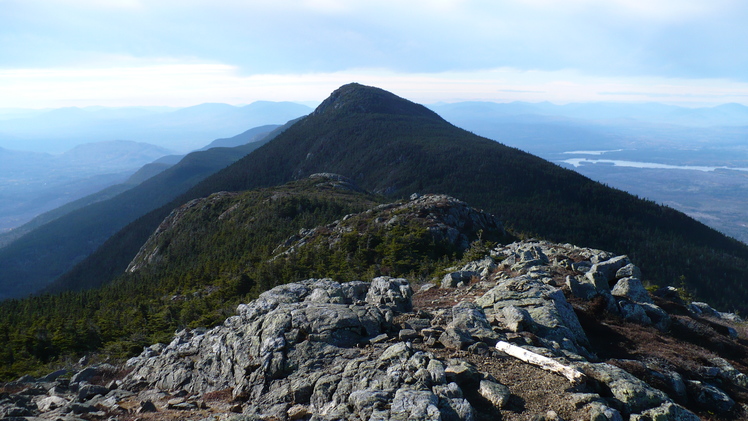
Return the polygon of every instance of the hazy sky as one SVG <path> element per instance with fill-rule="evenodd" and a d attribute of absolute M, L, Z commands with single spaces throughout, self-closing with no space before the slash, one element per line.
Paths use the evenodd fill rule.
<path fill-rule="evenodd" d="M 206 102 L 249 103 L 256 100 L 320 101 L 339 85 L 353 81 L 379 86 L 418 102 L 474 100 L 575 102 L 580 101 L 652 101 L 698 105 L 734 102 L 748 104 L 748 0 L 733 0 L 251 0 L 0 0 L 0 107 L 47 107 L 101 105 L 191 105 Z"/>

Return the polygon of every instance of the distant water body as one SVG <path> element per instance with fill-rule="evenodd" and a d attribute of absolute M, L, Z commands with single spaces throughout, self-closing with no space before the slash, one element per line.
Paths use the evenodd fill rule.
<path fill-rule="evenodd" d="M 586 151 L 588 150 L 572 151 L 564 152 L 563 154 L 585 155 L 600 155 L 611 152 L 620 152 L 624 150 L 622 149 L 617 149 L 615 150 L 606 150 Z"/>
<path fill-rule="evenodd" d="M 722 166 L 686 166 L 672 165 L 644 162 L 629 161 L 621 160 L 599 159 L 574 158 L 558 161 L 577 167 L 589 164 L 606 164 L 621 167 L 626 167 L 652 169 L 694 170 L 698 171 L 709 172 L 714 171 L 719 169 L 724 170 L 745 171 L 748 172 L 748 168 L 734 168 Z M 598 151 L 602 153 L 609 151 Z M 596 151 L 585 151 L 588 152 L 598 152 Z M 575 153 L 582 153 L 578 151 Z"/>

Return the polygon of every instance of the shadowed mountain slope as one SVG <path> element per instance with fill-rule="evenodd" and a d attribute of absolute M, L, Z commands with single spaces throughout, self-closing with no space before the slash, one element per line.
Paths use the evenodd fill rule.
<path fill-rule="evenodd" d="M 538 236 L 554 241 L 582 244 L 619 253 L 627 253 L 639 263 L 651 282 L 661 284 L 684 284 L 698 296 L 720 307 L 745 308 L 746 289 L 743 282 L 748 274 L 748 247 L 713 230 L 677 211 L 608 187 L 534 156 L 456 128 L 428 109 L 376 88 L 350 84 L 339 88 L 311 114 L 256 151 L 203 181 L 168 205 L 146 216 L 117 234 L 99 250 L 56 283 L 55 290 L 96 286 L 122 272 L 148 237 L 172 208 L 186 201 L 220 191 L 236 191 L 279 184 L 320 172 L 331 172 L 348 176 L 364 189 L 394 197 L 404 197 L 414 192 L 449 194 L 495 214 L 514 232 Z"/>
<path fill-rule="evenodd" d="M 273 134 L 265 139 L 233 148 L 221 147 L 189 154 L 177 164 L 134 187 L 121 192 L 105 200 L 100 200 L 67 213 L 27 233 L 0 250 L 0 299 L 21 297 L 39 291 L 87 257 L 111 236 L 131 222 L 170 201 L 210 175 L 236 161 L 265 143 Z"/>

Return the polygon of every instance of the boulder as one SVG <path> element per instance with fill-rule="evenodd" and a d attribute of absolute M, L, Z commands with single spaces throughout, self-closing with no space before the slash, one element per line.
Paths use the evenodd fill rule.
<path fill-rule="evenodd" d="M 401 278 L 379 277 L 373 279 L 366 295 L 366 301 L 368 304 L 382 308 L 388 308 L 396 312 L 407 312 L 412 310 L 412 299 L 413 292 L 407 280 Z"/>
<path fill-rule="evenodd" d="M 39 411 L 43 413 L 51 411 L 65 406 L 69 403 L 68 400 L 61 397 L 55 396 L 50 396 L 43 398 L 37 402 L 37 406 Z"/>
<path fill-rule="evenodd" d="M 652 321 L 647 314 L 643 306 L 640 305 L 627 299 L 618 299 L 618 306 L 620 313 L 625 320 L 644 325 L 651 325 Z"/>
<path fill-rule="evenodd" d="M 658 406 L 665 402 L 668 398 L 666 394 L 642 381 L 622 369 L 606 363 L 576 363 L 576 367 L 586 374 L 589 377 L 603 384 L 609 389 L 613 396 L 613 403 L 618 409 L 627 414 L 634 413 L 638 413 Z"/>
<path fill-rule="evenodd" d="M 570 275 L 566 277 L 566 284 L 569 289 L 573 295 L 585 300 L 589 300 L 600 294 L 594 284 L 585 277 L 581 278 L 574 276 Z"/>
<path fill-rule="evenodd" d="M 88 367 L 78 372 L 71 377 L 70 383 L 78 383 L 82 382 L 89 381 L 94 377 L 101 376 L 107 373 L 112 373 L 117 371 L 117 368 L 110 364 L 104 364 Z"/>
<path fill-rule="evenodd" d="M 674 371 L 668 371 L 664 373 L 664 379 L 670 390 L 669 392 L 673 398 L 680 402 L 685 402 L 687 399 L 687 392 L 685 383 L 681 375 Z"/>
<path fill-rule="evenodd" d="M 53 372 L 39 379 L 40 382 L 49 383 L 56 381 L 59 377 L 64 375 L 68 373 L 68 370 L 64 369 L 62 369 Z"/>
<path fill-rule="evenodd" d="M 441 420 L 441 412 L 438 407 L 439 401 L 438 397 L 431 391 L 403 389 L 399 389 L 395 394 L 392 404 L 391 410 L 392 416 L 396 419 L 400 418 L 409 420 L 428 421 L 434 421 Z"/>
<path fill-rule="evenodd" d="M 492 257 L 487 256 L 482 259 L 470 262 L 465 265 L 461 268 L 461 271 L 471 272 L 475 273 L 478 277 L 482 278 L 486 278 L 494 272 L 497 268 L 496 263 Z"/>
<path fill-rule="evenodd" d="M 721 379 L 743 388 L 748 388 L 748 376 L 747 376 L 739 371 L 726 360 L 720 357 L 713 357 L 708 360 L 719 370 L 717 376 Z"/>
<path fill-rule="evenodd" d="M 500 409 L 505 407 L 509 400 L 511 394 L 508 387 L 500 383 L 487 380 L 481 380 L 478 391 L 480 395 L 490 402 L 493 406 Z"/>
<path fill-rule="evenodd" d="M 644 287 L 640 279 L 631 277 L 619 279 L 611 292 L 613 296 L 629 298 L 631 300 L 638 303 L 647 303 L 654 304 L 648 292 Z"/>
<path fill-rule="evenodd" d="M 623 255 L 624 256 L 619 256 L 597 263 L 593 264 L 589 271 L 584 275 L 590 282 L 594 284 L 597 289 L 602 291 L 605 290 L 609 291 L 610 289 L 611 282 L 615 280 L 615 277 L 618 270 L 631 263 L 627 256 Z"/>
<path fill-rule="evenodd" d="M 571 305 L 567 302 L 561 290 L 525 275 L 517 277 L 499 281 L 496 286 L 477 299 L 476 303 L 488 311 L 492 311 L 496 314 L 502 314 L 505 307 L 511 306 L 527 311 L 537 329 L 536 334 L 548 340 L 554 341 L 563 347 L 577 353 L 581 352 L 578 347 L 583 347 L 588 344 L 588 340 Z"/>
<path fill-rule="evenodd" d="M 641 271 L 635 264 L 629 263 L 617 271 L 615 275 L 615 279 L 632 278 L 641 279 L 642 275 Z"/>
<path fill-rule="evenodd" d="M 464 286 L 469 285 L 473 277 L 479 277 L 478 272 L 474 271 L 461 270 L 446 274 L 443 278 L 441 282 L 441 288 L 452 288 Z"/>
<path fill-rule="evenodd" d="M 447 327 L 447 331 L 451 328 L 466 332 L 474 341 L 495 342 L 498 338 L 498 334 L 493 331 L 482 307 L 473 302 L 463 301 L 452 307 L 452 320 Z"/>
<path fill-rule="evenodd" d="M 536 327 L 528 311 L 525 309 L 510 305 L 502 309 L 503 322 L 507 329 L 513 332 L 528 331 L 535 331 Z"/>
<path fill-rule="evenodd" d="M 720 313 L 716 310 L 707 304 L 708 303 L 694 301 L 689 305 L 689 309 L 693 313 L 697 315 L 712 316 L 710 317 L 720 318 Z"/>
<path fill-rule="evenodd" d="M 672 402 L 666 402 L 658 407 L 647 410 L 639 414 L 635 414 L 630 417 L 630 421 L 698 421 L 701 419 L 692 412 L 681 406 Z"/>
<path fill-rule="evenodd" d="M 110 390 L 104 386 L 88 384 L 84 384 L 79 388 L 78 395 L 78 400 L 81 402 L 85 402 L 98 395 L 106 395 Z"/>
<path fill-rule="evenodd" d="M 591 402 L 586 408 L 590 421 L 623 421 L 623 417 L 621 415 L 619 411 L 604 404 L 600 402 Z"/>
<path fill-rule="evenodd" d="M 644 310 L 647 316 L 651 321 L 654 326 L 659 330 L 665 332 L 671 327 L 672 320 L 669 314 L 664 310 L 658 306 L 654 304 L 648 303 L 638 303 Z"/>
<path fill-rule="evenodd" d="M 478 385 L 483 376 L 473 364 L 463 360 L 453 359 L 448 361 L 447 367 L 445 370 L 446 376 L 448 381 L 454 382 L 461 387 L 472 386 Z"/>
<path fill-rule="evenodd" d="M 707 410 L 718 414 L 722 414 L 730 411 L 735 404 L 734 400 L 722 390 L 713 385 L 699 381 L 689 379 L 686 383 L 689 398 Z"/>

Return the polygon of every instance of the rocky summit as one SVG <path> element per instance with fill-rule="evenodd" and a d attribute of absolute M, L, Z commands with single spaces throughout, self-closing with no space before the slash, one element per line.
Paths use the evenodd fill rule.
<path fill-rule="evenodd" d="M 429 281 L 383 276 L 340 283 L 327 278 L 288 283 L 263 292 L 256 300 L 237 306 L 236 313 L 214 328 L 181 330 L 170 343 L 147 346 L 140 355 L 120 364 L 97 364 L 54 372 L 42 378 L 23 377 L 0 388 L 0 415 L 2 420 L 490 420 L 735 420 L 748 418 L 748 345 L 744 321 L 736 314 L 719 312 L 703 302 L 689 302 L 687 291 L 643 283 L 644 274 L 630 257 L 599 250 L 530 239 L 481 249 L 470 245 L 470 239 L 491 233 L 506 234 L 497 219 L 446 195 L 415 195 L 409 200 L 350 215 L 320 228 L 303 230 L 276 248 L 271 259 L 289 258 L 309 247 L 334 247 L 352 228 L 370 224 L 387 228 L 410 221 L 436 240 L 467 249 L 465 257 Z"/>
<path fill-rule="evenodd" d="M 4 419 L 76 419 L 309 420 L 472 420 L 497 419 L 572 420 L 666 420 L 745 419 L 748 400 L 745 335 L 739 316 L 718 312 L 704 303 L 685 304 L 671 287 L 651 293 L 642 286 L 640 271 L 629 258 L 587 248 L 529 240 L 497 247 L 481 258 L 450 269 L 439 282 L 420 285 L 414 290 L 406 279 L 385 277 L 342 283 L 320 278 L 282 285 L 237 308 L 237 314 L 213 329 L 184 330 L 176 334 L 171 344 L 154 344 L 120 368 L 105 364 L 86 368 L 69 377 L 59 371 L 39 380 L 26 377 L 6 385 L 0 399 Z"/>

